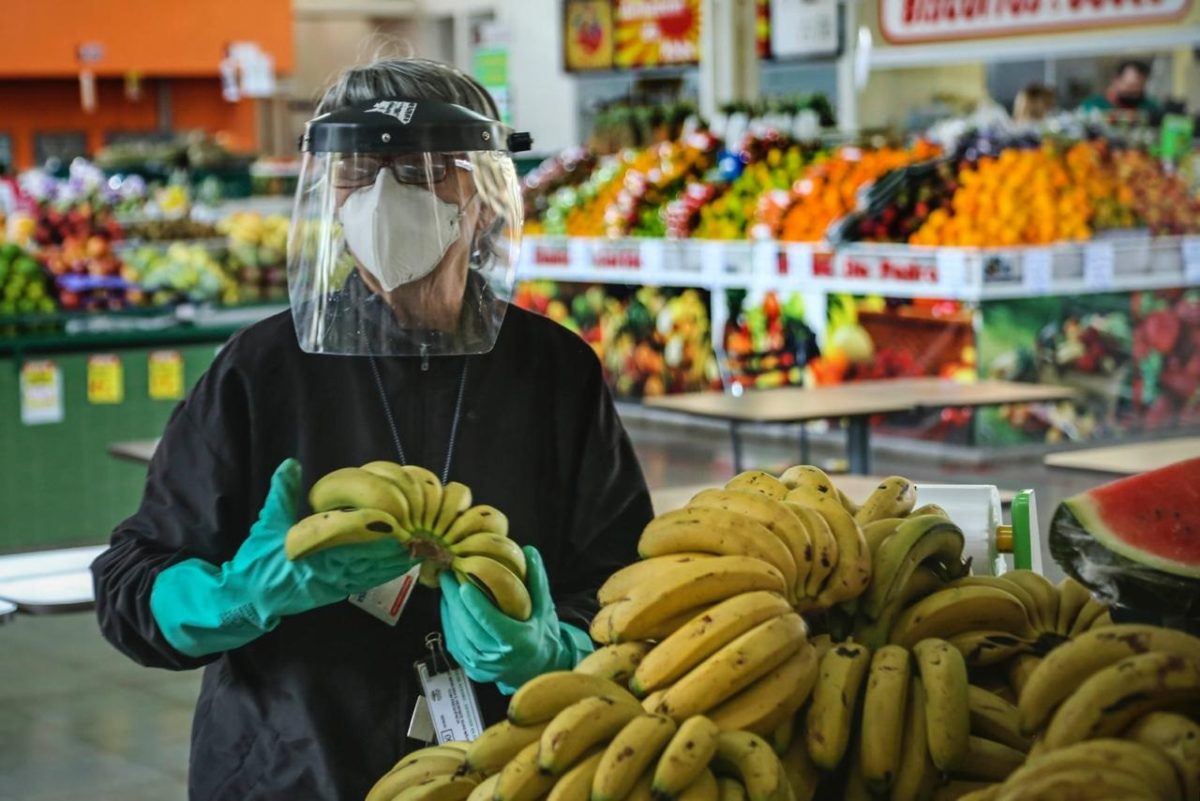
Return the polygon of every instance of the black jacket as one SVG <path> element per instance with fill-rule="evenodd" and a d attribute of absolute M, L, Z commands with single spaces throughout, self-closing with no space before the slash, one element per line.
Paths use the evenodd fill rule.
<path fill-rule="evenodd" d="M 419 587 L 394 629 L 345 602 L 284 619 L 274 631 L 234 651 L 194 660 L 174 650 L 163 638 L 150 611 L 149 597 L 157 573 L 176 561 L 195 556 L 218 565 L 232 557 L 257 516 L 275 468 L 285 457 L 296 456 L 304 468 L 304 492 L 318 477 L 338 467 L 397 457 L 369 360 L 361 357 L 311 355 L 299 350 L 290 313 L 282 313 L 246 329 L 231 339 L 187 398 L 174 412 L 152 461 L 140 509 L 113 532 L 110 548 L 93 563 L 97 608 L 101 631 L 116 647 L 141 664 L 180 670 L 207 665 L 193 725 L 189 796 L 195 801 L 278 799 L 357 799 L 408 750 L 417 746 L 405 736 L 419 687 L 412 664 L 425 654 L 425 635 L 440 630 L 437 592 Z M 540 548 L 562 619 L 585 628 L 595 610 L 595 590 L 607 575 L 636 558 L 636 539 L 651 515 L 648 490 L 593 353 L 582 340 L 545 318 L 511 307 L 493 351 L 483 356 L 428 359 L 382 357 L 376 360 L 409 461 L 441 474 L 463 362 L 470 365 L 450 478 L 471 486 L 476 503 L 492 503 L 507 514 L 514 540 Z M 502 719 L 506 700 L 490 685 L 477 687 L 486 723 Z"/>

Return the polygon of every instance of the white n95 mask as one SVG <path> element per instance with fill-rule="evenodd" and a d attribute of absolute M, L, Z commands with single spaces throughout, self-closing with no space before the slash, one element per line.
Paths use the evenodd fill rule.
<path fill-rule="evenodd" d="M 391 168 L 380 168 L 374 184 L 356 190 L 346 198 L 339 212 L 348 248 L 368 272 L 378 280 L 385 292 L 427 276 L 438 266 L 447 251 L 460 237 L 462 212 L 457 204 L 443 200 L 427 188 L 398 182 Z"/>

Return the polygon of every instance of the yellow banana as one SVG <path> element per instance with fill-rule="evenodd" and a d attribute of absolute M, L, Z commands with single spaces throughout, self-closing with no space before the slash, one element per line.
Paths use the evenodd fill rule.
<path fill-rule="evenodd" d="M 813 556 L 808 577 L 805 584 L 804 595 L 815 599 L 820 593 L 826 581 L 835 568 L 839 558 L 838 543 L 829 524 L 823 516 L 813 508 L 799 503 L 787 502 L 786 504 L 804 525 L 809 535 L 813 550 Z"/>
<path fill-rule="evenodd" d="M 993 781 L 1003 781 L 1025 762 L 1025 753 L 998 742 L 972 735 L 968 739 L 968 749 L 956 774 L 975 779 Z"/>
<path fill-rule="evenodd" d="M 1089 631 L 1114 625 L 1111 613 L 1111 610 L 1105 610 L 1101 615 L 1096 618 L 1088 628 Z"/>
<path fill-rule="evenodd" d="M 404 790 L 439 776 L 453 775 L 463 764 L 461 753 L 458 757 L 441 754 L 432 754 L 419 751 L 405 757 L 390 771 L 378 780 L 366 796 L 367 801 L 390 801 L 396 795 Z"/>
<path fill-rule="evenodd" d="M 781 759 L 785 777 L 796 801 L 812 801 L 816 794 L 821 778 L 821 773 L 808 754 L 807 740 L 803 725 L 803 717 L 799 716 L 796 721 L 797 730 Z"/>
<path fill-rule="evenodd" d="M 598 749 L 580 761 L 560 776 L 547 797 L 547 801 L 590 801 L 593 782 L 604 753 L 603 749 Z"/>
<path fill-rule="evenodd" d="M 390 801 L 464 801 L 479 783 L 474 779 L 463 776 L 451 775 L 433 777 L 413 787 L 406 788 L 392 797 Z"/>
<path fill-rule="evenodd" d="M 656 582 L 636 589 L 630 593 L 628 599 L 616 605 L 609 622 L 614 639 L 609 642 L 648 639 L 648 634 L 665 620 L 700 605 L 714 603 L 744 592 L 756 590 L 769 590 L 781 594 L 786 592 L 785 581 L 777 569 L 761 560 L 744 556 L 718 556 L 710 559 L 674 565 L 663 571 Z"/>
<path fill-rule="evenodd" d="M 861 744 L 860 751 L 863 777 L 868 787 L 878 792 L 883 792 L 890 788 L 899 767 L 903 737 L 903 727 L 906 717 L 906 704 L 911 675 L 911 660 L 909 650 L 889 644 L 879 649 L 872 655 L 862 706 Z"/>
<path fill-rule="evenodd" d="M 799 614 L 789 613 L 762 623 L 731 641 L 668 688 L 656 711 L 670 715 L 677 720 L 682 720 L 713 708 L 776 668 L 806 643 L 806 626 Z"/>
<path fill-rule="evenodd" d="M 644 711 L 650 714 L 659 714 L 657 711 L 663 697 L 666 693 L 665 689 L 649 693 L 642 701 L 642 707 Z"/>
<path fill-rule="evenodd" d="M 677 726 L 671 718 L 660 715 L 641 715 L 631 719 L 612 740 L 604 751 L 596 769 L 590 793 L 590 801 L 620 801 L 628 795 L 641 776 L 653 765 L 677 731 Z"/>
<path fill-rule="evenodd" d="M 1140 778 L 1104 765 L 1090 765 L 1085 767 L 1070 767 L 1054 774 L 1048 774 L 1033 778 L 1023 778 L 1019 781 L 1010 780 L 999 786 L 1000 790 L 990 797 L 998 801 L 1061 801 L 1065 799 L 1076 801 L 1162 801 L 1161 797 L 1149 795 L 1145 783 Z"/>
<path fill-rule="evenodd" d="M 499 773 L 495 773 L 482 781 L 472 790 L 471 794 L 467 797 L 467 801 L 493 801 L 496 787 L 499 781 Z"/>
<path fill-rule="evenodd" d="M 772 739 L 772 746 L 777 747 L 772 735 L 784 721 L 792 721 L 795 714 L 808 698 L 817 678 L 818 662 L 815 649 L 806 643 L 781 665 L 765 675 L 743 690 L 706 713 L 722 730 L 740 730 L 749 731 Z"/>
<path fill-rule="evenodd" d="M 925 597 L 946 586 L 934 570 L 920 565 L 911 575 L 905 585 L 896 592 L 875 620 L 869 620 L 863 614 L 857 617 L 853 639 L 872 648 L 879 648 L 888 643 L 895 620 L 911 602 Z"/>
<path fill-rule="evenodd" d="M 775 500 L 782 500 L 787 493 L 787 487 L 780 482 L 776 477 L 762 471 L 752 470 L 742 472 L 729 481 L 724 487 L 728 490 L 740 490 L 758 493 Z"/>
<path fill-rule="evenodd" d="M 927 791 L 937 776 L 937 769 L 932 760 L 928 744 L 929 737 L 925 708 L 927 704 L 926 694 L 922 682 L 916 675 L 911 680 L 907 699 L 904 730 L 899 765 L 892 785 L 890 797 L 891 801 L 918 801 L 927 797 Z"/>
<path fill-rule="evenodd" d="M 723 777 L 717 780 L 718 784 L 718 797 L 719 801 L 747 801 L 746 791 L 743 785 L 738 780 L 727 777 Z"/>
<path fill-rule="evenodd" d="M 719 768 L 731 771 L 739 778 L 746 789 L 749 801 L 774 801 L 783 790 L 784 777 L 779 759 L 766 741 L 751 732 L 725 731 L 718 735 L 714 763 Z"/>
<path fill-rule="evenodd" d="M 812 465 L 798 465 L 787 468 L 779 477 L 780 482 L 790 491 L 806 487 L 811 488 L 823 494 L 837 494 L 837 490 L 831 478 L 821 469 Z"/>
<path fill-rule="evenodd" d="M 719 801 L 720 792 L 716 778 L 710 769 L 705 768 L 694 782 L 682 791 L 678 797 L 682 801 Z"/>
<path fill-rule="evenodd" d="M 458 482 L 451 481 L 444 486 L 440 506 L 432 525 L 433 533 L 440 536 L 445 534 L 456 519 L 470 508 L 472 501 L 472 494 L 470 488 Z"/>
<path fill-rule="evenodd" d="M 926 697 L 925 708 L 930 755 L 939 770 L 950 771 L 959 767 L 966 755 L 969 747 L 970 721 L 968 684 L 966 664 L 958 650 L 944 640 L 927 639 L 915 644 L 913 651 Z"/>
<path fill-rule="evenodd" d="M 1016 707 L 996 694 L 975 685 L 969 685 L 968 690 L 968 700 L 970 715 L 970 733 L 1001 743 L 1024 753 L 1029 751 L 1031 743 L 1020 731 L 1018 711 Z"/>
<path fill-rule="evenodd" d="M 907 515 L 913 510 L 917 496 L 917 488 L 914 483 L 901 476 L 890 476 L 881 481 L 854 516 L 856 521 L 862 526 L 880 519 L 903 517 Z"/>
<path fill-rule="evenodd" d="M 509 526 L 507 518 L 500 510 L 488 505 L 476 505 L 469 508 L 456 518 L 442 537 L 443 542 L 451 546 L 471 535 L 483 532 L 491 533 L 504 537 L 508 536 Z"/>
<path fill-rule="evenodd" d="M 1042 657 L 1032 654 L 1022 654 L 1015 655 L 1006 665 L 1010 688 L 1019 699 L 1023 694 L 1023 689 L 1033 673 L 1042 661 Z M 1022 716 L 1022 731 L 1027 733 L 1024 723 Z"/>
<path fill-rule="evenodd" d="M 843 801 L 874 801 L 874 795 L 868 786 L 863 773 L 861 742 L 856 740 L 851 745 L 846 760 L 844 786 L 842 797 Z"/>
<path fill-rule="evenodd" d="M 460 578 L 460 581 L 468 582 L 480 590 L 489 601 L 507 616 L 522 621 L 528 620 L 532 612 L 532 601 L 524 584 L 519 577 L 501 563 L 490 558 L 478 556 L 454 557 L 451 567 Z"/>
<path fill-rule="evenodd" d="M 876 619 L 894 594 L 903 588 L 917 567 L 928 560 L 934 559 L 946 565 L 961 564 L 963 536 L 959 528 L 941 516 L 907 517 L 894 534 L 880 544 L 873 558 L 872 581 L 862 599 L 861 611 L 872 619 Z"/>
<path fill-rule="evenodd" d="M 1035 607 L 1028 610 L 1031 621 L 1038 631 L 1054 632 L 1057 625 L 1057 619 L 1059 599 L 1057 589 L 1048 579 L 1030 570 L 1014 570 L 996 577 L 1001 581 L 1022 587 L 1034 598 Z"/>
<path fill-rule="evenodd" d="M 890 635 L 890 641 L 910 648 L 921 640 L 931 637 L 949 637 L 976 630 L 999 631 L 1007 632 L 1032 640 L 1038 636 L 1030 625 L 1024 605 L 1012 594 L 997 588 L 977 586 L 967 586 L 940 590 L 916 602 L 897 617 Z"/>
<path fill-rule="evenodd" d="M 1102 603 L 1093 597 L 1089 598 L 1076 617 L 1068 636 L 1073 638 L 1089 630 L 1095 621 L 1108 611 L 1108 606 Z"/>
<path fill-rule="evenodd" d="M 1041 741 L 1047 749 L 1055 749 L 1083 740 L 1114 736 L 1143 714 L 1162 709 L 1179 709 L 1200 701 L 1200 664 L 1174 653 L 1156 651 L 1126 658 L 1098 671 L 1080 685 L 1058 707 L 1045 731 Z"/>
<path fill-rule="evenodd" d="M 903 521 L 903 518 L 891 517 L 874 520 L 861 526 L 865 540 L 873 559 L 881 543 L 895 532 Z"/>
<path fill-rule="evenodd" d="M 1200 799 L 1200 723 L 1177 713 L 1169 712 L 1151 712 L 1141 718 L 1124 731 L 1122 737 L 1158 750 L 1174 764 L 1179 783 L 1185 799 Z"/>
<path fill-rule="evenodd" d="M 652 773 L 646 772 L 639 779 L 627 797 L 625 801 L 663 801 L 652 795 L 651 787 Z"/>
<path fill-rule="evenodd" d="M 643 712 L 639 705 L 604 697 L 592 697 L 580 700 L 563 710 L 548 724 L 541 737 L 538 764 L 540 770 L 559 776 L 573 765 L 591 749 L 605 743 L 631 720 Z"/>
<path fill-rule="evenodd" d="M 1007 779 L 1001 798 L 1017 799 L 1032 798 L 1062 798 L 1054 795 L 1036 795 L 1039 783 L 1047 779 L 1051 784 L 1057 779 L 1070 778 L 1064 785 L 1077 784 L 1080 772 L 1091 773 L 1091 778 L 1082 784 L 1099 784 L 1101 789 L 1118 788 L 1129 791 L 1148 792 L 1152 798 L 1165 800 L 1179 797 L 1179 788 L 1170 761 L 1156 749 L 1133 741 L 1107 738 L 1086 741 L 1031 757 Z"/>
<path fill-rule="evenodd" d="M 936 504 L 929 503 L 913 509 L 908 516 L 936 515 L 949 519 L 949 514 L 944 508 Z"/>
<path fill-rule="evenodd" d="M 556 671 L 539 675 L 523 684 L 510 699 L 507 715 L 509 721 L 518 726 L 529 726 L 550 721 L 559 713 L 577 701 L 593 696 L 605 697 L 619 701 L 626 701 L 637 707 L 638 701 L 629 691 L 608 679 L 571 671 Z"/>
<path fill-rule="evenodd" d="M 628 685 L 641 661 L 656 647 L 653 643 L 642 641 L 606 645 L 597 649 L 580 661 L 573 669 L 577 672 L 603 677 L 624 686 Z"/>
<path fill-rule="evenodd" d="M 1090 592 L 1079 582 L 1071 576 L 1065 576 L 1057 586 L 1059 601 L 1058 613 L 1056 619 L 1055 631 L 1064 636 L 1068 635 L 1076 618 L 1091 597 Z"/>
<path fill-rule="evenodd" d="M 534 742 L 522 749 L 500 772 L 493 797 L 494 801 L 535 801 L 550 791 L 555 783 L 556 777 L 538 769 L 538 756 L 541 742 Z"/>
<path fill-rule="evenodd" d="M 947 588 L 955 588 L 971 586 L 982 586 L 1005 591 L 1017 598 L 1025 606 L 1031 625 L 1035 625 L 1034 615 L 1037 611 L 1038 601 L 1022 584 L 1008 581 L 998 576 L 984 575 L 968 575 L 947 583 Z"/>
<path fill-rule="evenodd" d="M 318 512 L 299 521 L 288 530 L 285 541 L 285 552 L 288 560 L 296 560 L 325 549 L 352 544 L 370 542 L 394 538 L 403 541 L 407 539 L 395 518 L 379 509 L 347 509 Z"/>
<path fill-rule="evenodd" d="M 538 741 L 545 726 L 544 722 L 526 726 L 517 726 L 506 719 L 485 729 L 467 750 L 464 763 L 467 769 L 487 775 L 496 774 L 523 749 L 529 745 Z"/>
<path fill-rule="evenodd" d="M 398 487 L 389 481 L 362 468 L 349 467 L 339 469 L 325 475 L 314 484 L 309 493 L 309 501 L 314 512 L 323 512 L 349 508 L 358 509 L 374 509 L 382 511 L 398 522 L 409 519 L 409 511 L 406 498 Z"/>
<path fill-rule="evenodd" d="M 1031 734 L 1042 729 L 1056 708 L 1085 681 L 1099 671 L 1129 656 L 1158 651 L 1175 654 L 1200 664 L 1200 638 L 1174 630 L 1142 624 L 1125 624 L 1087 632 L 1051 651 L 1030 675 L 1019 695 L 1019 708 L 1022 733 Z"/>
<path fill-rule="evenodd" d="M 860 527 L 853 517 L 836 498 L 823 496 L 810 499 L 809 505 L 822 515 L 829 525 L 837 543 L 838 559 L 818 597 L 818 603 L 826 606 L 856 598 L 865 590 L 871 581 L 872 558 Z"/>
<path fill-rule="evenodd" d="M 788 749 L 795 735 L 796 725 L 796 714 L 790 714 L 782 722 L 771 731 L 768 739 L 776 753 L 782 756 Z M 815 670 L 819 663 L 815 648 L 812 648 L 810 658 L 814 666 L 813 671 L 813 682 L 815 685 Z M 809 693 L 812 687 L 808 687 Z M 803 658 L 799 656 L 792 658 Z"/>
<path fill-rule="evenodd" d="M 834 770 L 845 755 L 857 713 L 858 701 L 871 660 L 870 650 L 859 644 L 849 642 L 836 645 L 822 658 L 806 721 L 806 731 L 809 753 L 814 763 L 824 770 Z"/>
<path fill-rule="evenodd" d="M 720 648 L 761 623 L 791 612 L 790 604 L 779 594 L 766 591 L 754 591 L 736 595 L 715 605 L 703 615 L 694 618 L 666 638 L 645 657 L 635 671 L 630 687 L 639 696 L 670 684 Z"/>
<path fill-rule="evenodd" d="M 796 565 L 791 553 L 781 540 L 765 527 L 743 514 L 710 507 L 688 507 L 661 515 L 650 522 L 643 531 L 638 544 L 639 555 L 648 558 L 683 552 L 700 552 L 731 556 L 748 556 L 760 559 L 774 566 L 780 571 L 789 590 L 795 585 Z"/>
<path fill-rule="evenodd" d="M 399 521 L 409 530 L 414 530 L 420 527 L 420 520 L 424 504 L 424 496 L 421 488 L 414 477 L 404 470 L 403 466 L 397 463 L 386 461 L 375 461 L 363 465 L 361 469 L 389 481 L 399 489 L 405 499 L 408 512 L 404 520 Z"/>
<path fill-rule="evenodd" d="M 524 582 L 526 574 L 526 561 L 524 552 L 514 540 L 492 533 L 482 532 L 466 537 L 448 548 L 455 557 L 477 556 L 492 559 L 500 563 Z"/>
<path fill-rule="evenodd" d="M 951 636 L 947 638 L 963 655 L 970 667 L 985 667 L 1006 662 L 1017 654 L 1030 652 L 1034 646 L 1032 641 L 1004 631 L 978 630 Z"/>
<path fill-rule="evenodd" d="M 415 479 L 421 490 L 423 498 L 423 507 L 419 521 L 414 521 L 427 531 L 431 531 L 440 510 L 443 490 L 441 481 L 434 473 L 425 468 L 414 465 L 405 465 L 402 469 Z"/>
<path fill-rule="evenodd" d="M 983 782 L 952 779 L 944 784 L 937 786 L 930 801 L 986 801 L 991 795 L 999 792 L 1000 785 L 990 782 Z"/>
<path fill-rule="evenodd" d="M 656 580 L 664 569 L 673 565 L 714 558 L 712 554 L 695 552 L 670 554 L 669 555 L 636 561 L 616 571 L 602 584 L 597 593 L 597 599 L 602 606 L 608 605 L 628 598 L 631 592 L 647 582 Z"/>
<path fill-rule="evenodd" d="M 803 595 L 804 584 L 811 569 L 814 555 L 807 528 L 785 504 L 760 494 L 746 491 L 709 489 L 698 494 L 689 502 L 688 506 L 717 508 L 742 514 L 754 520 L 775 534 L 791 553 L 795 567 L 795 577 L 792 585 L 793 597 L 799 598 Z"/>
<path fill-rule="evenodd" d="M 674 735 L 668 743 L 652 772 L 652 789 L 654 797 L 660 799 L 674 799 L 706 769 L 716 752 L 720 731 L 714 722 L 703 716 L 695 716 L 682 722 Z"/>

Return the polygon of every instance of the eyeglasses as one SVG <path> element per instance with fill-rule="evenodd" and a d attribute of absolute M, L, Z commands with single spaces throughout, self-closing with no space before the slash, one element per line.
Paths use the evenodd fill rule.
<path fill-rule="evenodd" d="M 335 158 L 332 165 L 334 187 L 341 189 L 354 189 L 373 184 L 382 168 L 390 169 L 398 183 L 427 186 L 442 183 L 452 168 L 470 171 L 474 168 L 469 160 L 452 154 L 441 153 L 437 154 L 419 153 L 391 156 L 383 156 L 372 154 L 355 154 Z"/>

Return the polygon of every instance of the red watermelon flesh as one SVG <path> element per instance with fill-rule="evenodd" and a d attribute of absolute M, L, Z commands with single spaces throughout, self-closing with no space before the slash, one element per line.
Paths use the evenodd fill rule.
<path fill-rule="evenodd" d="M 1109 549 L 1135 562 L 1180 576 L 1200 578 L 1200 457 L 1110 483 L 1073 497 L 1063 502 L 1086 532 Z"/>

